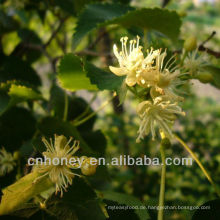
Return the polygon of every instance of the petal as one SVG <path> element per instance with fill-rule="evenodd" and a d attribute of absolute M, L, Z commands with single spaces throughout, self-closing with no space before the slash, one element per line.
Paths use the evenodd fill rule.
<path fill-rule="evenodd" d="M 129 86 L 134 86 L 136 84 L 137 80 L 136 76 L 132 74 L 131 74 L 127 76 L 126 80 L 126 84 Z"/>
<path fill-rule="evenodd" d="M 152 104 L 151 101 L 144 101 L 140 103 L 139 103 L 137 107 L 137 113 L 141 115 L 144 113 L 147 107 L 147 106 Z"/>
<path fill-rule="evenodd" d="M 126 75 L 126 73 L 125 69 L 121 67 L 117 67 L 109 66 L 110 71 L 114 73 L 115 75 L 120 76 Z"/>
<path fill-rule="evenodd" d="M 119 54 L 117 46 L 114 44 L 113 47 L 113 52 L 117 59 L 120 60 L 121 58 L 120 54 Z"/>

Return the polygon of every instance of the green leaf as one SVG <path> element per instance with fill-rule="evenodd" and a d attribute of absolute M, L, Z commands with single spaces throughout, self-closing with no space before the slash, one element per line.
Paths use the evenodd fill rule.
<path fill-rule="evenodd" d="M 68 96 L 68 113 L 67 120 L 70 121 L 74 120 L 76 118 L 86 111 L 85 117 L 86 115 L 93 113 L 92 109 L 87 105 L 89 105 L 86 101 L 81 98 L 76 97 Z M 59 118 L 63 119 L 64 112 L 64 108 L 65 102 L 64 104 L 65 96 L 65 91 L 61 88 L 55 85 L 54 84 L 51 88 L 50 92 L 51 96 L 50 97 L 50 101 L 49 105 L 53 111 L 54 115 Z M 90 119 L 77 128 L 80 130 L 85 130 L 92 129 L 93 126 L 96 118 L 96 116 L 95 116 Z"/>
<path fill-rule="evenodd" d="M 4 146 L 7 150 L 8 151 L 14 151 L 18 149 L 22 144 L 25 141 L 29 140 L 33 135 L 35 131 L 36 127 L 36 121 L 34 117 L 32 116 L 31 112 L 24 108 L 18 107 L 12 107 L 12 108 L 5 112 L 0 116 L 0 146 Z"/>
<path fill-rule="evenodd" d="M 87 75 L 90 79 L 91 83 L 97 85 L 97 87 L 101 90 L 118 90 L 121 86 L 123 82 L 124 78 L 125 77 L 119 77 L 110 72 L 108 72 L 97 67 L 90 63 L 86 63 L 85 66 L 85 70 L 87 73 Z"/>
<path fill-rule="evenodd" d="M 18 27 L 18 22 L 16 21 L 11 17 L 5 14 L 5 11 L 4 13 L 1 9 L 0 12 L 0 35 L 16 30 Z"/>
<path fill-rule="evenodd" d="M 8 93 L 11 98 L 9 105 L 14 105 L 21 102 L 26 101 L 38 100 L 43 99 L 42 95 L 40 93 L 36 92 L 32 89 L 25 86 L 17 85 L 12 84 L 10 88 Z"/>
<path fill-rule="evenodd" d="M 195 213 L 193 215 L 192 220 L 207 219 L 220 219 L 220 213 L 219 209 L 220 205 L 220 199 L 214 199 L 216 200 L 209 201 L 201 205 L 199 209 L 195 211 Z M 204 209 L 204 207 L 209 207 L 208 209 Z"/>
<path fill-rule="evenodd" d="M 42 54 L 42 52 L 29 48 L 25 47 L 25 49 L 23 44 L 29 45 L 28 44 L 42 45 L 42 41 L 41 40 L 36 33 L 32 30 L 26 29 L 28 28 L 23 28 L 18 31 L 18 35 L 22 41 L 18 46 L 17 45 L 15 49 L 13 52 L 14 54 L 18 54 L 17 53 L 21 56 L 25 57 L 25 58 L 27 61 L 32 63 L 33 62 L 40 58 L 40 57 Z"/>
<path fill-rule="evenodd" d="M 141 203 L 141 201 L 134 197 L 130 195 L 119 193 L 111 191 L 102 191 L 101 190 L 100 195 L 103 199 L 112 201 L 116 202 L 120 204 L 124 204 L 130 206 L 143 206 L 145 205 Z M 145 220 L 150 219 L 149 215 L 146 209 L 142 209 L 138 208 L 140 209 L 135 209 L 135 212 L 141 220 Z"/>
<path fill-rule="evenodd" d="M 133 26 L 142 28 L 148 30 L 154 30 L 158 31 L 162 33 L 173 40 L 177 40 L 178 36 L 180 32 L 181 21 L 179 16 L 176 11 L 158 8 L 141 8 L 143 9 L 138 9 L 134 11 L 129 12 L 125 15 L 112 21 L 111 23 L 123 25 L 121 26 L 126 27 L 133 27 Z"/>
<path fill-rule="evenodd" d="M 106 146 L 107 145 L 105 137 L 101 131 L 101 130 L 92 131 L 94 130 L 88 130 L 84 129 L 84 133 L 82 130 L 81 134 L 84 140 L 88 143 L 89 143 L 91 148 L 97 152 L 99 152 L 100 155 L 104 156 L 105 152 Z"/>
<path fill-rule="evenodd" d="M 94 29 L 100 26 L 105 24 L 105 22 L 111 21 L 114 19 L 123 15 L 130 10 L 133 10 L 133 8 L 125 6 L 126 5 L 116 4 L 107 4 L 98 3 L 94 4 L 86 5 L 85 8 L 80 15 L 77 24 L 74 36 L 73 46 L 75 49 L 84 36 Z"/>
<path fill-rule="evenodd" d="M 149 8 L 137 9 L 133 8 L 118 4 L 95 4 L 87 5 L 79 17 L 74 36 L 74 40 L 73 45 L 75 49 L 79 43 L 83 38 L 87 34 L 94 29 L 100 27 L 105 26 L 109 24 L 117 24 L 122 26 L 126 28 L 133 27 L 139 27 L 148 30 L 155 30 L 160 32 L 169 37 L 173 40 L 176 40 L 178 36 L 180 31 L 181 21 L 179 15 L 174 11 L 158 8 Z"/>
<path fill-rule="evenodd" d="M 6 92 L 5 91 L 1 91 L 0 89 L 0 115 L 6 110 L 9 104 L 10 98 Z"/>
<path fill-rule="evenodd" d="M 61 61 L 58 70 L 58 79 L 60 84 L 62 88 L 72 91 L 83 90 L 81 89 L 92 90 L 97 90 L 97 88 L 96 86 L 91 84 L 89 79 L 86 77 L 86 73 L 83 70 L 82 62 L 81 62 L 80 58 L 76 56 L 73 54 L 68 54 L 64 56 Z"/>
<path fill-rule="evenodd" d="M 25 83 L 26 83 L 37 86 L 41 85 L 41 81 L 39 76 L 38 76 L 36 72 L 30 65 L 27 61 L 24 61 L 18 57 L 12 56 L 8 56 L 10 57 L 6 57 L 3 61 L 4 61 L 1 66 L 0 73 L 0 82 L 5 82 L 9 80 L 13 80 L 22 81 Z"/>
<path fill-rule="evenodd" d="M 93 2 L 97 2 L 102 0 L 64 0 L 66 1 L 55 0 L 55 4 L 57 5 L 66 12 L 70 14 L 75 16 L 76 15 L 78 14 L 85 5 L 90 3 Z"/>
<path fill-rule="evenodd" d="M 208 73 L 212 74 L 213 78 L 213 80 L 212 84 L 218 88 L 220 88 L 220 68 L 218 67 L 209 65 L 209 66 L 204 67 L 204 70 Z"/>
<path fill-rule="evenodd" d="M 23 85 L 18 85 L 22 82 L 14 81 L 8 81 L 5 83 L 1 83 L 0 86 L 0 96 L 1 100 L 0 107 L 0 115 L 2 114 L 7 110 L 17 104 L 26 101 L 30 101 L 39 100 L 43 99 L 42 95 L 39 92 L 35 91 L 31 88 L 27 87 Z"/>
<path fill-rule="evenodd" d="M 39 173 L 33 172 L 23 177 L 13 184 L 9 186 L 3 190 L 3 195 L 2 200 L 0 204 L 0 215 L 3 215 L 11 213 L 23 207 L 23 205 L 35 196 L 39 194 L 44 191 L 45 191 L 53 186 L 52 182 L 50 181 L 48 177 L 44 177 L 40 179 L 34 183 L 33 183 L 39 175 Z"/>
<path fill-rule="evenodd" d="M 49 199 L 48 204 L 48 211 L 53 214 L 59 219 L 77 219 L 82 220 L 87 219 L 104 220 L 106 219 L 100 207 L 98 198 L 97 198 L 96 194 L 92 188 L 87 184 L 85 182 L 82 178 L 75 177 L 73 180 L 73 184 L 69 187 L 67 188 L 68 192 L 64 194 L 63 198 L 59 198 L 54 196 Z"/>

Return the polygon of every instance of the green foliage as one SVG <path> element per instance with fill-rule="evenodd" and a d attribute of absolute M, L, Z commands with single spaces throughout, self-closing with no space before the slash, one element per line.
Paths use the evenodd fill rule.
<path fill-rule="evenodd" d="M 84 89 L 91 90 L 96 90 L 96 86 L 92 85 L 91 84 L 89 80 L 86 76 L 85 71 L 84 73 L 82 63 L 80 59 L 80 58 L 72 54 L 68 54 L 64 56 L 60 63 L 59 70 L 58 78 L 62 87 L 68 90 L 73 91 Z"/>
<path fill-rule="evenodd" d="M 212 76 L 213 80 L 211 81 L 212 83 L 212 84 L 218 88 L 220 88 L 220 68 L 215 66 L 209 66 L 211 65 L 205 67 L 205 72 L 206 72 L 212 75 L 213 77 Z"/>
<path fill-rule="evenodd" d="M 207 219 L 211 218 L 216 219 L 220 218 L 219 208 L 220 206 L 220 199 L 214 199 L 216 200 L 209 201 L 205 203 L 200 206 L 200 210 L 199 208 L 194 214 L 192 218 L 192 220 L 202 219 L 206 218 Z M 202 207 L 209 207 L 209 210 L 208 211 L 203 209 Z M 210 211 L 211 210 L 213 211 Z"/>
<path fill-rule="evenodd" d="M 145 205 L 139 201 L 139 200 L 132 196 L 120 193 L 118 193 L 110 191 L 103 191 L 102 190 L 101 195 L 105 200 L 109 200 L 117 202 L 117 203 L 126 205 L 131 206 L 138 206 L 140 207 Z M 150 217 L 147 212 L 146 209 L 138 209 L 134 212 L 138 215 L 139 219 L 143 220 L 150 219 Z"/>
<path fill-rule="evenodd" d="M 42 95 L 40 93 L 36 92 L 32 89 L 27 87 L 18 85 L 14 85 L 12 84 L 10 88 L 8 93 L 11 98 L 9 105 L 14 105 L 21 102 L 26 101 L 40 100 L 43 99 Z"/>
<path fill-rule="evenodd" d="M 0 10 L 0 34 L 4 34 L 15 30 L 18 28 L 18 24 L 15 19 L 14 19 L 11 17 L 7 15 L 6 15 L 4 11 Z"/>
<path fill-rule="evenodd" d="M 30 65 L 28 62 L 23 60 L 16 56 L 8 56 L 10 57 L 6 57 L 2 60 L 4 61 L 0 69 L 0 82 L 5 82 L 9 80 L 18 80 L 37 86 L 39 86 L 41 83 L 40 79 L 36 72 Z"/>
<path fill-rule="evenodd" d="M 79 18 L 75 32 L 74 36 L 74 41 L 73 45 L 75 49 L 76 47 L 86 34 L 87 34 L 94 29 L 101 26 L 111 22 L 114 19 L 123 15 L 129 11 L 129 10 L 133 10 L 133 8 L 125 6 L 123 6 L 119 4 L 101 4 L 97 3 L 99 4 L 95 4 L 87 5 L 85 8 L 79 16 Z"/>
<path fill-rule="evenodd" d="M 152 29 L 160 32 L 175 40 L 178 38 L 181 21 L 178 14 L 176 12 L 158 8 L 151 9 L 147 8 L 134 10 L 134 8 L 126 7 L 119 4 L 93 4 L 87 6 L 81 14 L 79 18 L 74 36 L 74 47 L 76 47 L 86 34 L 87 34 L 92 30 L 99 27 L 104 26 L 111 24 L 117 24 L 127 28 L 132 27 L 139 27 L 148 30 Z"/>
<path fill-rule="evenodd" d="M 3 191 L 3 195 L 2 200 L 0 206 L 0 215 L 3 215 L 8 214 L 15 210 L 19 210 L 23 205 L 24 207 L 24 203 L 30 200 L 30 199 L 44 191 L 45 191 L 52 187 L 52 184 L 48 177 L 46 177 L 39 179 L 39 181 L 34 182 L 39 175 L 38 173 L 34 172 L 33 172 L 29 174 L 20 179 L 20 180 L 9 186 L 5 189 Z"/>
<path fill-rule="evenodd" d="M 33 49 L 25 47 L 25 45 L 32 44 L 37 45 L 41 45 L 42 43 L 41 39 L 39 37 L 34 31 L 24 28 L 25 29 L 20 29 L 18 32 L 18 36 L 20 37 L 21 41 L 22 42 L 18 44 L 12 53 L 20 56 L 22 56 L 29 62 L 33 62 L 40 58 L 42 54 L 40 51 L 37 51 Z M 23 48 L 22 52 L 20 52 L 22 47 L 24 47 Z"/>
<path fill-rule="evenodd" d="M 85 69 L 87 73 L 87 75 L 90 79 L 91 83 L 96 85 L 97 86 L 99 90 L 113 90 L 118 91 L 121 86 L 124 79 L 124 77 L 118 77 L 109 72 L 106 71 L 99 68 L 98 68 L 92 64 L 88 63 L 85 64 Z"/>
<path fill-rule="evenodd" d="M 36 121 L 30 111 L 24 108 L 20 107 L 13 107 L 0 116 L 0 134 L 1 132 L 0 140 L 1 146 L 4 146 L 7 150 L 12 151 L 18 150 L 21 145 L 23 141 L 30 139 L 33 135 L 35 131 L 36 127 Z"/>
<path fill-rule="evenodd" d="M 66 193 L 62 199 L 58 200 L 57 199 L 56 197 L 52 197 L 48 202 L 49 206 L 48 210 L 59 218 L 62 219 L 71 219 L 75 217 L 76 219 L 76 217 L 81 220 L 86 219 L 93 219 L 102 220 L 106 219 L 100 207 L 98 198 L 97 198 L 96 194 L 92 188 L 81 179 L 76 177 L 74 180 L 73 185 L 68 189 L 68 193 Z"/>

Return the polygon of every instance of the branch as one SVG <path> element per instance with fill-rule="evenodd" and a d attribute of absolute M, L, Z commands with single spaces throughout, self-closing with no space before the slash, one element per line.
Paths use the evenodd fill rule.
<path fill-rule="evenodd" d="M 215 36 L 216 32 L 217 31 L 213 31 L 211 35 L 204 41 L 199 45 L 198 50 L 201 51 L 205 52 L 216 57 L 216 58 L 220 58 L 220 52 L 212 50 L 212 49 L 205 47 L 205 44 Z"/>
<path fill-rule="evenodd" d="M 211 55 L 215 56 L 216 58 L 220 58 L 220 52 L 215 51 L 211 49 L 207 48 L 202 45 L 200 45 L 198 49 L 200 51 L 204 51 Z"/>
<path fill-rule="evenodd" d="M 59 32 L 63 25 L 66 20 L 67 20 L 68 16 L 66 17 L 61 19 L 59 24 L 57 28 L 57 29 L 54 30 L 49 39 L 43 46 L 45 48 L 49 45 L 56 36 L 58 32 Z"/>
<path fill-rule="evenodd" d="M 100 31 L 97 37 L 94 42 L 93 42 L 88 46 L 88 50 L 92 49 L 102 38 L 105 34 L 105 31 L 104 30 L 100 30 Z"/>
<path fill-rule="evenodd" d="M 213 38 L 216 33 L 216 31 L 213 31 L 211 35 L 204 41 L 203 41 L 201 45 L 203 45 L 204 46 L 207 42 Z"/>
<path fill-rule="evenodd" d="M 102 56 L 107 57 L 111 56 L 111 53 L 102 53 L 89 50 L 86 49 L 78 52 L 76 52 L 76 55 L 83 55 L 98 56 Z"/>

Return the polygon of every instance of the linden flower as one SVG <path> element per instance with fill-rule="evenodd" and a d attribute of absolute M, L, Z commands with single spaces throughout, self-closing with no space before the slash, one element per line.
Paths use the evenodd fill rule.
<path fill-rule="evenodd" d="M 184 63 L 184 68 L 189 71 L 190 75 L 195 75 L 201 70 L 202 70 L 203 67 L 207 65 L 206 57 L 203 55 L 198 55 L 198 50 L 196 50 L 192 52 L 188 54 L 189 55 L 185 58 Z"/>
<path fill-rule="evenodd" d="M 56 187 L 56 195 L 59 190 L 61 193 L 61 198 L 63 194 L 63 190 L 66 191 L 67 186 L 72 184 L 72 180 L 75 175 L 79 175 L 72 172 L 71 168 L 78 168 L 77 166 L 75 167 L 71 167 L 66 163 L 55 165 L 47 160 L 41 165 L 36 165 L 35 169 L 44 175 L 39 178 L 48 175 L 52 182 L 55 183 Z M 46 158 L 50 158 L 52 162 L 54 158 L 58 158 L 60 162 L 62 158 L 66 158 L 68 162 L 70 158 L 72 158 L 75 153 L 79 148 L 79 141 L 74 141 L 73 145 L 71 148 L 69 145 L 72 140 L 72 138 L 71 137 L 67 143 L 67 139 L 63 136 L 64 135 L 60 136 L 55 135 L 54 145 L 52 142 L 52 139 L 50 139 L 50 144 L 44 137 L 42 140 L 45 145 L 47 149 L 47 151 L 42 153 Z"/>
<path fill-rule="evenodd" d="M 151 86 L 151 94 L 155 94 L 154 90 L 155 91 L 160 95 L 164 95 L 168 97 L 171 100 L 180 100 L 183 98 L 179 96 L 174 93 L 178 91 L 176 87 L 185 83 L 185 81 L 181 80 L 180 77 L 188 73 L 181 73 L 179 69 L 178 70 L 178 65 L 173 66 L 176 60 L 173 55 L 166 63 L 164 66 L 164 60 L 167 55 L 166 51 L 162 53 L 160 49 L 156 54 L 157 54 L 155 58 L 155 65 L 150 68 L 145 68 L 140 75 L 138 82 L 139 85 L 146 88 Z M 152 96 L 153 99 L 156 96 Z"/>
<path fill-rule="evenodd" d="M 15 164 L 16 166 L 15 159 L 13 157 L 13 155 L 5 150 L 5 148 L 2 148 L 0 151 L 0 176 L 4 176 L 7 173 L 11 172 L 14 168 Z"/>
<path fill-rule="evenodd" d="M 149 101 L 144 101 L 139 104 L 137 108 L 137 112 L 139 115 L 141 119 L 141 123 L 138 132 L 138 137 L 135 142 L 138 142 L 151 132 L 153 141 L 156 135 L 155 129 L 155 125 L 157 125 L 164 133 L 168 138 L 172 137 L 171 125 L 173 124 L 176 118 L 175 114 L 184 115 L 185 115 L 185 113 L 181 111 L 183 110 L 176 104 L 178 103 L 171 103 L 170 101 L 162 99 L 161 97 L 158 97 L 153 100 L 153 102 Z"/>
<path fill-rule="evenodd" d="M 122 51 L 118 52 L 118 48 L 114 43 L 113 50 L 114 54 L 118 60 L 119 64 L 120 67 L 116 67 L 110 66 L 111 73 L 112 71 L 115 75 L 120 76 L 127 75 L 126 80 L 126 84 L 129 86 L 134 86 L 136 83 L 136 76 L 137 72 L 141 67 L 144 60 L 144 57 L 141 46 L 139 46 L 139 41 L 140 37 L 138 35 L 137 37 L 137 41 L 135 40 L 131 40 L 130 43 L 129 51 L 128 52 L 127 45 L 128 37 L 122 37 L 120 41 L 121 41 L 122 45 Z"/>

